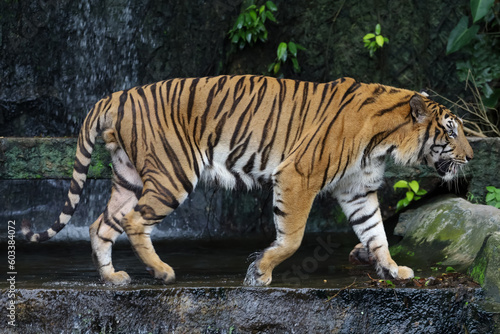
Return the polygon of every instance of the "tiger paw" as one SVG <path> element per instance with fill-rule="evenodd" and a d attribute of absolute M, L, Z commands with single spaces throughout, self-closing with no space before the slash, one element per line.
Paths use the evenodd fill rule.
<path fill-rule="evenodd" d="M 163 282 L 165 284 L 170 284 L 175 282 L 175 273 L 173 269 L 169 266 L 165 264 L 164 268 L 160 269 L 153 269 L 149 267 L 145 268 L 154 278 L 159 280 Z"/>
<path fill-rule="evenodd" d="M 247 271 L 247 273 L 243 284 L 247 286 L 266 286 L 271 284 L 272 278 L 271 274 L 261 274 L 257 267 L 256 261 L 252 262 L 254 263 L 251 263 Z"/>
<path fill-rule="evenodd" d="M 398 279 L 410 279 L 414 277 L 414 272 L 411 268 L 404 266 L 398 266 Z"/>
<path fill-rule="evenodd" d="M 119 271 L 110 274 L 104 277 L 102 277 L 105 282 L 108 283 L 116 285 L 123 285 L 128 284 L 132 281 L 131 280 L 130 276 L 124 271 Z"/>

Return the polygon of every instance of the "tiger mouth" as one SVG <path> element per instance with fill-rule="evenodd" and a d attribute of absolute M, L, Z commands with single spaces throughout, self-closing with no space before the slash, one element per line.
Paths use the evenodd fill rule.
<path fill-rule="evenodd" d="M 442 177 L 446 176 L 447 175 L 455 175 L 457 172 L 457 164 L 452 160 L 440 160 L 435 163 L 435 168 L 438 174 Z"/>

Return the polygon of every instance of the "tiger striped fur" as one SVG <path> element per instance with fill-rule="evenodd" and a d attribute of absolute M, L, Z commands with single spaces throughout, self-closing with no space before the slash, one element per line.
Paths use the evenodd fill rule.
<path fill-rule="evenodd" d="M 29 240 L 36 242 L 50 239 L 68 223 L 80 199 L 96 138 L 101 132 L 112 157 L 114 176 L 111 197 L 106 209 L 90 228 L 93 257 L 102 279 L 107 282 L 122 284 L 130 282 L 130 276 L 123 271 L 115 272 L 111 259 L 111 248 L 117 237 L 125 231 L 137 255 L 156 278 L 168 283 L 175 281 L 174 270 L 157 256 L 149 237 L 152 228 L 181 204 L 201 180 L 214 180 L 228 189 L 240 185 L 250 189 L 264 182 L 272 182 L 274 195 L 273 202 L 276 240 L 256 258 L 249 268 L 244 283 L 248 285 L 267 285 L 271 283 L 273 269 L 297 250 L 303 237 L 306 221 L 315 196 L 322 191 L 328 191 L 337 199 L 359 239 L 375 260 L 378 274 L 381 278 L 410 278 L 414 274 L 410 268 L 397 265 L 390 256 L 376 193 L 383 179 L 385 155 L 391 155 L 398 164 L 425 163 L 434 166 L 445 181 L 451 180 L 474 155 L 464 134 L 461 120 L 444 107 L 417 92 L 375 84 L 364 84 L 347 77 L 323 84 L 248 75 L 167 80 L 114 93 L 98 102 L 87 116 L 80 132 L 72 180 L 66 203 L 57 221 L 46 232 L 34 234 L 26 224 L 22 229 Z"/>

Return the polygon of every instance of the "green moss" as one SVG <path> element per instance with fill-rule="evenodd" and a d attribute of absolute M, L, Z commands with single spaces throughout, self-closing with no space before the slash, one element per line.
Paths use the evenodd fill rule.
<path fill-rule="evenodd" d="M 485 284 L 484 283 L 485 274 L 488 263 L 486 256 L 483 256 L 478 259 L 477 258 L 475 262 L 469 271 L 469 273 L 473 279 L 481 285 Z"/>

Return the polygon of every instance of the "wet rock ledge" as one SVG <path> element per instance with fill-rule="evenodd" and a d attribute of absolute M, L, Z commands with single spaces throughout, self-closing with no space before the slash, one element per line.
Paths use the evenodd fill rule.
<path fill-rule="evenodd" d="M 3 327 L 2 333 L 210 333 L 499 333 L 494 323 L 498 320 L 498 313 L 487 311 L 477 304 L 483 300 L 480 289 L 468 288 L 458 288 L 442 290 L 430 289 L 323 289 L 306 288 L 300 289 L 283 288 L 211 287 L 181 288 L 177 287 L 136 289 L 115 289 L 99 287 L 92 289 L 19 289 L 17 299 L 17 327 L 11 328 Z M 0 295 L 1 303 L 5 305 L 7 296 L 4 289 Z"/>

